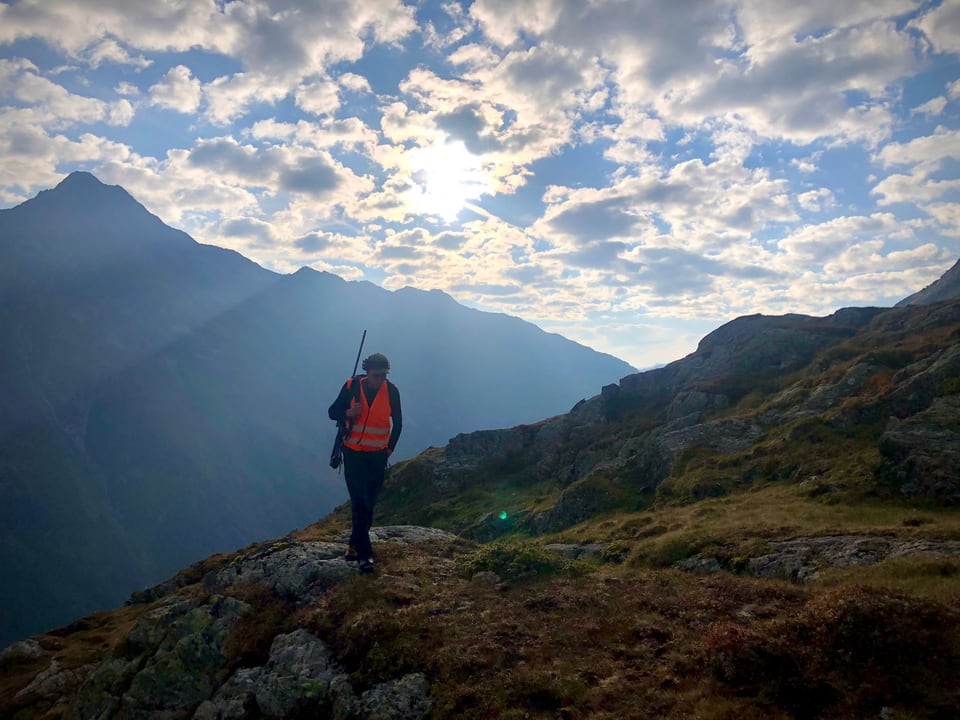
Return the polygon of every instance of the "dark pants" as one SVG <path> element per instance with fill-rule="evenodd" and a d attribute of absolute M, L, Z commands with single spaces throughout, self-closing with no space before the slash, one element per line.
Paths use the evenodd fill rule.
<path fill-rule="evenodd" d="M 361 561 L 373 557 L 372 545 L 369 536 L 369 531 L 372 526 L 375 500 L 384 483 L 385 471 L 388 456 L 386 451 L 358 452 L 345 447 L 343 451 L 345 478 L 351 502 L 352 530 L 350 543 L 356 551 Z"/>

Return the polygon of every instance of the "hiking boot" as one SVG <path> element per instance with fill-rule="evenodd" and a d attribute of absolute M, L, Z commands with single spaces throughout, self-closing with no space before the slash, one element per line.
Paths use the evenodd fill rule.
<path fill-rule="evenodd" d="M 364 560 L 359 563 L 359 572 L 362 574 L 369 574 L 374 572 L 374 560 L 371 558 L 369 558 Z"/>
<path fill-rule="evenodd" d="M 357 551 L 353 544 L 349 545 L 345 554 L 344 559 L 349 562 L 354 562 L 359 560 L 359 556 Z"/>

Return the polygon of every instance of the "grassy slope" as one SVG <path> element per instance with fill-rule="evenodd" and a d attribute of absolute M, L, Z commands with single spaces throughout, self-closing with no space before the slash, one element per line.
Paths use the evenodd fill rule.
<path fill-rule="evenodd" d="M 438 701 L 437 717 L 867 717 L 892 707 L 898 717 L 955 717 L 960 691 L 949 665 L 960 657 L 960 559 L 917 555 L 865 567 L 825 570 L 815 581 L 801 586 L 731 574 L 697 577 L 668 569 L 673 562 L 696 555 L 719 558 L 729 568 L 742 568 L 742 559 L 768 553 L 770 541 L 843 534 L 914 540 L 960 540 L 960 510 L 906 500 L 886 477 L 878 444 L 894 374 L 924 356 L 957 341 L 957 322 L 929 322 L 924 312 L 880 318 L 864 332 L 823 352 L 805 371 L 767 381 L 763 392 L 739 392 L 740 402 L 717 416 L 755 418 L 777 406 L 777 394 L 792 387 L 792 403 L 807 398 L 860 364 L 875 368 L 859 390 L 821 414 L 776 425 L 749 450 L 726 455 L 695 448 L 683 453 L 653 498 L 639 496 L 603 474 L 591 480 L 612 499 L 613 509 L 555 535 L 531 539 L 515 529 L 493 545 L 452 557 L 441 580 L 424 581 L 422 567 L 409 575 L 418 591 L 400 600 L 390 594 L 365 597 L 358 588 L 342 587 L 328 597 L 317 621 L 349 661 L 356 657 L 358 674 L 371 673 L 368 652 L 411 658 L 410 667 L 429 667 Z M 459 530 L 487 512 L 535 510 L 551 503 L 559 490 L 530 480 L 521 467 L 497 471 L 494 458 L 467 493 L 433 502 L 423 495 L 392 506 L 392 521 L 405 516 Z M 610 543 L 603 561 L 589 565 L 562 562 L 540 553 L 539 546 L 554 541 Z M 654 407 L 622 416 L 618 427 L 599 430 L 596 438 L 627 437 L 654 424 L 662 408 Z M 362 628 L 388 621 L 396 646 Z M 506 583 L 467 581 L 477 569 L 496 571 Z M 407 575 L 411 559 L 399 557 L 396 571 Z M 947 382 L 935 394 L 956 393 L 958 384 Z M 743 384 L 741 378 L 729 378 L 713 387 Z"/>
<path fill-rule="evenodd" d="M 434 686 L 435 717 L 627 718 L 659 717 L 676 718 L 877 717 L 884 706 L 895 709 L 898 717 L 952 717 L 960 696 L 953 669 L 960 656 L 960 559 L 914 556 L 863 568 L 830 571 L 805 586 L 724 572 L 703 577 L 664 567 L 675 559 L 711 545 L 748 550 L 769 538 L 836 532 L 960 539 L 960 512 L 941 510 L 917 510 L 880 503 L 849 507 L 812 498 L 780 482 L 762 489 L 683 506 L 669 506 L 639 513 L 620 513 L 580 525 L 559 537 L 478 546 L 462 541 L 427 554 L 384 546 L 382 574 L 372 582 L 362 577 L 333 590 L 300 620 L 324 636 L 360 685 L 390 678 L 400 671 L 425 670 Z M 540 549 L 541 540 L 614 542 L 603 558 L 590 562 L 565 561 Z M 335 520 L 305 532 L 305 536 L 329 536 Z"/>
<path fill-rule="evenodd" d="M 358 577 L 332 589 L 315 605 L 292 612 L 261 612 L 255 622 L 239 626 L 233 644 L 237 666 L 259 664 L 272 636 L 296 626 L 309 627 L 326 640 L 359 689 L 413 670 L 426 671 L 434 691 L 434 718 L 706 718 L 877 717 L 883 707 L 894 708 L 897 718 L 953 718 L 960 696 L 954 672 L 960 656 L 960 559 L 914 556 L 863 568 L 829 571 L 804 586 L 727 572 L 702 577 L 671 569 L 666 565 L 697 550 L 751 553 L 771 539 L 839 532 L 917 538 L 960 539 L 960 512 L 950 509 L 921 509 L 882 499 L 850 505 L 811 494 L 791 483 L 779 482 L 722 497 L 684 504 L 665 504 L 640 512 L 613 513 L 579 525 L 553 538 L 503 540 L 486 546 L 462 540 L 409 547 L 385 544 L 377 548 L 381 563 L 376 577 Z M 93 617 L 39 639 L 46 647 L 57 648 L 61 667 L 79 667 L 121 643 L 133 620 L 151 606 L 140 605 Z M 24 707 L 11 698 L 42 666 L 3 667 L 0 706 L 22 711 L 1 717 L 60 717 L 61 708 Z M 605 556 L 590 562 L 566 561 L 540 548 L 550 540 L 613 542 Z M 333 538 L 348 527 L 342 513 L 337 513 L 295 534 L 300 540 Z M 183 582 L 197 581 L 205 568 L 191 568 Z M 210 558 L 211 567 L 230 558 Z"/>

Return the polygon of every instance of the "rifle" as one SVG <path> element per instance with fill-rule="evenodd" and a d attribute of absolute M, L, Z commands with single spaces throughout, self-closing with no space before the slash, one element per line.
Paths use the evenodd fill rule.
<path fill-rule="evenodd" d="M 330 467 L 336 469 L 340 466 L 342 460 L 343 442 L 349 431 L 349 424 L 347 420 L 337 422 L 337 428 L 338 428 L 330 458 Z M 355 378 L 366 334 L 366 330 L 364 330 L 351 378 Z"/>

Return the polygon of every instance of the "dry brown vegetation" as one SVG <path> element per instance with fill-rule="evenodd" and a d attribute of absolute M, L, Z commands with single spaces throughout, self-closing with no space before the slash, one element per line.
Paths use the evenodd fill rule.
<path fill-rule="evenodd" d="M 609 517 L 578 526 L 560 540 L 615 542 L 608 562 L 572 563 L 545 554 L 534 541 L 508 541 L 480 547 L 461 542 L 429 552 L 390 545 L 380 548 L 383 564 L 377 577 L 360 577 L 334 589 L 297 619 L 324 637 L 361 688 L 410 670 L 425 670 L 434 690 L 434 718 L 856 718 L 888 716 L 899 718 L 955 718 L 960 699 L 954 668 L 960 660 L 960 559 L 916 556 L 851 570 L 834 570 L 805 585 L 726 573 L 698 577 L 661 566 L 710 544 L 745 553 L 770 538 L 795 536 L 800 531 L 826 534 L 841 526 L 845 532 L 903 537 L 960 538 L 960 515 L 951 511 L 921 511 L 887 505 L 856 508 L 822 503 L 789 486 L 771 486 L 764 490 L 682 506 Z M 330 536 L 330 524 L 309 532 Z"/>
<path fill-rule="evenodd" d="M 960 540 L 960 514 L 955 510 L 915 509 L 887 502 L 856 505 L 831 503 L 791 484 L 777 483 L 691 504 L 661 504 L 645 511 L 597 517 L 557 536 L 535 539 L 514 538 L 483 545 L 462 540 L 413 544 L 377 543 L 379 570 L 374 576 L 357 576 L 328 591 L 315 605 L 296 609 L 261 589 L 240 586 L 229 591 L 257 609 L 237 625 L 226 647 L 231 668 L 261 664 L 274 635 L 301 626 L 325 639 L 359 691 L 409 671 L 427 674 L 433 698 L 432 718 L 686 718 L 719 719 L 802 718 L 955 718 L 960 696 L 955 670 L 960 662 L 960 559 L 929 556 L 899 558 L 868 567 L 826 570 L 809 584 L 760 579 L 727 571 L 701 577 L 669 568 L 669 563 L 697 552 L 731 557 L 762 553 L 771 539 L 844 532 L 907 539 Z M 149 603 L 91 617 L 38 639 L 65 668 L 82 667 L 117 646 Z M 32 709 L 28 697 L 12 698 L 43 666 L 3 667 L 0 689 L 0 718 L 59 718 L 64 708 Z M 541 548 L 550 541 L 610 543 L 602 558 L 571 562 Z M 347 528 L 342 513 L 293 534 L 295 540 L 332 540 Z M 179 592 L 204 593 L 199 571 L 230 560 L 220 555 L 174 579 Z"/>
<path fill-rule="evenodd" d="M 54 720 L 61 717 L 66 708 L 66 702 L 49 707 L 35 704 L 36 698 L 31 692 L 23 692 L 37 676 L 51 666 L 51 659 L 59 670 L 68 672 L 82 669 L 98 661 L 108 652 L 121 648 L 128 634 L 140 617 L 150 609 L 150 605 L 137 605 L 106 612 L 96 613 L 66 626 L 34 638 L 43 650 L 52 653 L 52 658 L 46 655 L 33 660 L 20 658 L 0 664 L 0 718 Z"/>

